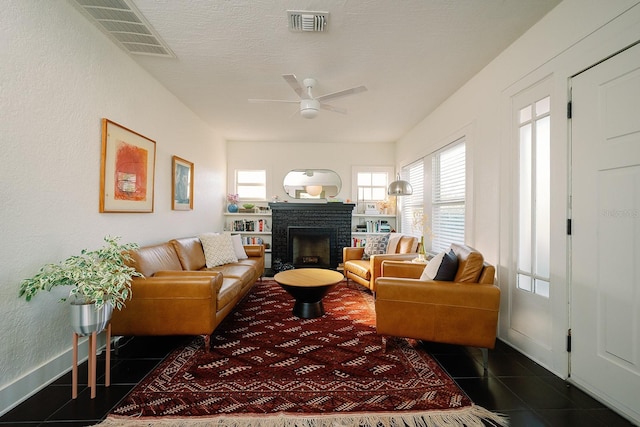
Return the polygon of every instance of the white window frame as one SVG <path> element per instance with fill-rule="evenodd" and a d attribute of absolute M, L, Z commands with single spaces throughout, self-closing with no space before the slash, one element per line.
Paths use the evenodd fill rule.
<path fill-rule="evenodd" d="M 356 203 L 356 208 L 354 213 L 361 214 L 365 213 L 366 203 L 375 203 L 383 201 L 389 201 L 386 190 L 388 186 L 394 179 L 394 168 L 391 166 L 354 166 L 352 169 L 352 195 L 354 203 Z M 382 174 L 386 175 L 386 179 L 384 183 L 381 182 L 379 185 L 360 185 L 358 178 L 359 174 Z M 375 193 L 376 192 L 380 193 L 384 195 L 382 199 L 371 197 L 364 197 L 363 194 Z M 392 208 L 390 212 L 395 211 Z"/>
<path fill-rule="evenodd" d="M 239 200 L 244 201 L 267 201 L 266 190 L 267 182 L 267 171 L 263 169 L 237 169 L 234 174 L 235 176 L 234 193 L 239 195 Z M 263 180 L 251 181 L 241 181 L 240 176 L 245 173 L 254 174 L 252 173 L 263 174 Z M 259 192 L 262 188 L 262 196 L 257 196 L 251 197 L 244 192 L 243 193 L 243 188 L 251 188 Z"/>

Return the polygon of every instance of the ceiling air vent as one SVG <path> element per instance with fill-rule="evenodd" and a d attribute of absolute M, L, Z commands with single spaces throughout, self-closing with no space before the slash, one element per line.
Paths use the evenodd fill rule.
<path fill-rule="evenodd" d="M 287 11 L 289 27 L 290 30 L 296 32 L 322 32 L 326 31 L 329 13 L 325 12 L 299 11 Z"/>
<path fill-rule="evenodd" d="M 70 0 L 71 3 L 102 31 L 106 34 L 119 46 L 128 53 L 140 55 L 149 55 L 175 58 L 174 54 L 135 6 L 131 0 Z"/>

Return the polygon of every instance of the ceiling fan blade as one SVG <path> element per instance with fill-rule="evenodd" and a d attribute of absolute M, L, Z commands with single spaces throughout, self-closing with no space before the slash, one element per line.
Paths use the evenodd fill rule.
<path fill-rule="evenodd" d="M 338 113 L 343 114 L 347 114 L 347 110 L 343 108 L 337 107 L 330 105 L 322 103 L 320 105 L 321 110 L 322 109 L 327 110 Z"/>
<path fill-rule="evenodd" d="M 340 97 L 360 93 L 368 90 L 364 85 L 336 92 L 316 97 L 317 100 L 322 101 L 333 99 Z"/>
<path fill-rule="evenodd" d="M 298 95 L 301 98 L 307 98 L 306 90 L 299 82 L 294 74 L 286 74 L 282 76 L 285 80 Z"/>
<path fill-rule="evenodd" d="M 298 103 L 301 101 L 297 100 L 285 100 L 265 99 L 249 99 L 248 102 L 251 103 L 274 103 L 272 102 L 281 103 Z"/>

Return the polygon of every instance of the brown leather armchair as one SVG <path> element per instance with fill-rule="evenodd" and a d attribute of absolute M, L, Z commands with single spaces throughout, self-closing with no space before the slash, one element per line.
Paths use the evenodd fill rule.
<path fill-rule="evenodd" d="M 347 280 L 352 280 L 376 292 L 375 280 L 381 276 L 381 272 L 382 262 L 386 260 L 393 260 L 398 261 L 407 260 L 411 260 L 417 257 L 417 251 L 419 243 L 416 237 L 403 235 L 398 237 L 397 242 L 397 247 L 393 241 L 392 253 L 373 255 L 367 260 L 362 259 L 364 254 L 365 247 L 347 247 L 343 248 L 343 258 L 344 274 Z"/>
<path fill-rule="evenodd" d="M 376 325 L 378 334 L 385 336 L 396 336 L 436 342 L 478 347 L 482 348 L 485 370 L 487 363 L 487 349 L 493 349 L 495 344 L 500 298 L 500 289 L 494 284 L 495 276 L 495 267 L 485 262 L 481 253 L 469 246 L 452 244 L 451 247 L 458 258 L 458 269 L 453 282 L 419 280 L 425 266 L 406 262 L 384 261 L 382 267 L 382 276 L 376 280 Z"/>

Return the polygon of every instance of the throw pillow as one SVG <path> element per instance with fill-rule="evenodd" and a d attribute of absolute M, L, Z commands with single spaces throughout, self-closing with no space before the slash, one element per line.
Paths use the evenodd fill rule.
<path fill-rule="evenodd" d="M 458 259 L 456 255 L 453 250 L 449 250 L 445 255 L 442 260 L 442 262 L 436 276 L 435 275 L 434 280 L 449 281 L 453 281 L 456 275 L 458 267 Z"/>
<path fill-rule="evenodd" d="M 424 270 L 419 280 L 428 281 L 436 280 L 445 281 L 453 281 L 457 272 L 458 264 L 458 259 L 452 249 L 448 252 L 441 252 L 430 260 Z"/>
<path fill-rule="evenodd" d="M 231 235 L 226 233 L 222 234 L 206 233 L 199 236 L 203 247 L 207 268 L 209 268 L 239 261 L 235 253 Z"/>
<path fill-rule="evenodd" d="M 432 281 L 437 274 L 439 268 L 443 258 L 444 258 L 445 252 L 439 253 L 430 260 L 428 262 L 421 275 L 420 280 L 423 281 Z"/>
<path fill-rule="evenodd" d="M 248 257 L 242 243 L 242 239 L 241 235 L 237 234 L 233 235 L 231 235 L 231 237 L 234 249 L 235 254 L 238 260 L 245 259 L 249 258 Z"/>
<path fill-rule="evenodd" d="M 389 240 L 389 234 L 385 234 L 383 235 L 379 235 L 371 236 L 367 237 L 363 256 L 362 260 L 366 260 L 370 259 L 371 255 L 380 254 L 385 254 Z"/>

